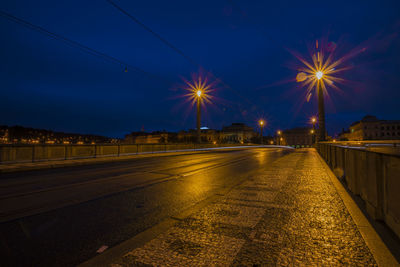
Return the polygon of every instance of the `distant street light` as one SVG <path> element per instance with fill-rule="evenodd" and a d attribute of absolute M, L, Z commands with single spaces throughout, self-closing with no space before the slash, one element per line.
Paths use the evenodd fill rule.
<path fill-rule="evenodd" d="M 315 132 L 316 128 L 315 130 L 316 119 L 317 118 L 313 117 L 311 119 L 312 124 L 312 128 L 311 132 L 312 136 L 312 144 L 316 143 L 315 142 Z"/>
<path fill-rule="evenodd" d="M 261 146 L 263 143 L 263 128 L 265 124 L 264 120 L 260 120 L 259 122 L 261 135 Z"/>
<path fill-rule="evenodd" d="M 278 137 L 277 138 L 277 144 L 279 145 L 282 143 L 279 141 L 282 141 L 282 138 L 280 137 L 282 132 L 279 130 L 277 132 Z"/>
<path fill-rule="evenodd" d="M 314 117 L 312 117 L 311 120 L 313 124 L 314 126 L 316 122 L 316 118 Z"/>

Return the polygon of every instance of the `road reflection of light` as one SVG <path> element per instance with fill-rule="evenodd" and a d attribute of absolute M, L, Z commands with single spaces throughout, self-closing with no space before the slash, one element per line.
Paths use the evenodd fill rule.
<path fill-rule="evenodd" d="M 206 172 L 201 172 L 196 174 L 188 176 L 187 178 L 184 178 L 190 180 L 187 182 L 183 183 L 184 189 L 183 187 L 183 192 L 200 201 L 206 197 L 206 193 L 210 191 L 215 186 L 213 183 L 212 177 Z"/>
<path fill-rule="evenodd" d="M 266 153 L 264 151 L 260 151 L 258 152 L 256 157 L 259 164 L 259 165 L 263 165 L 266 161 Z"/>
<path fill-rule="evenodd" d="M 266 148 L 264 149 L 259 149 L 257 155 L 255 156 L 260 167 L 265 166 L 266 166 L 267 163 L 270 162 L 271 154 L 271 148 Z"/>

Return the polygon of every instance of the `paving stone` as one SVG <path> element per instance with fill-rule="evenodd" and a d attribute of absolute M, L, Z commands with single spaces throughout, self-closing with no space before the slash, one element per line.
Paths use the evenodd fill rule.
<path fill-rule="evenodd" d="M 228 265 L 232 263 L 236 254 L 240 249 L 244 242 L 243 240 L 215 234 L 195 231 L 174 227 L 170 230 L 149 242 L 142 247 L 134 250 L 126 254 L 121 261 L 120 265 L 124 266 L 146 264 L 158 266 L 217 266 Z"/>
<path fill-rule="evenodd" d="M 262 208 L 248 207 L 239 206 L 235 205 L 223 204 L 212 204 L 203 209 L 197 213 L 192 215 L 193 219 L 194 218 L 210 221 L 208 222 L 216 222 L 229 224 L 236 225 L 244 227 L 254 227 L 264 213 L 264 211 Z"/>
<path fill-rule="evenodd" d="M 227 236 L 232 237 L 239 239 L 248 239 L 252 231 L 252 227 L 243 227 L 235 225 L 217 222 L 211 222 L 203 220 L 192 218 L 187 218 L 177 223 L 176 227 L 198 231 L 208 232 Z"/>

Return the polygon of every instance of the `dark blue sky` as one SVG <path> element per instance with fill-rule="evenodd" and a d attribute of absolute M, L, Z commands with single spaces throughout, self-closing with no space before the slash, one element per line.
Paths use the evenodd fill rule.
<path fill-rule="evenodd" d="M 202 66 L 205 71 L 210 71 L 231 87 L 218 86 L 215 92 L 214 104 L 208 106 L 203 117 L 202 125 L 218 129 L 233 122 L 245 122 L 253 127 L 261 116 L 268 121 L 268 131 L 306 125 L 309 117 L 316 113 L 316 98 L 304 104 L 304 90 L 295 82 L 283 82 L 295 78 L 297 72 L 288 67 L 299 62 L 287 51 L 294 50 L 308 56 L 307 45 L 313 44 L 316 38 L 325 38 L 336 43 L 342 54 L 356 47 L 367 49 L 346 63 L 355 66 L 343 75 L 352 82 L 340 87 L 343 92 L 330 91 L 326 112 L 329 135 L 335 133 L 366 114 L 372 114 L 384 119 L 400 119 L 400 1 L 237 1 L 217 0 L 189 1 L 138 1 L 118 0 L 118 4 Z M 184 93 L 180 86 L 183 77 L 188 78 L 199 69 L 116 9 L 106 1 L 43 1 L 3 0 L 0 5 L 1 10 L 104 53 L 163 78 L 159 79 L 131 70 L 124 72 L 125 67 L 87 53 L 1 17 L 0 22 L 1 46 L 0 53 L 0 125 L 19 125 L 63 131 L 118 136 L 143 128 L 147 131 L 166 129 L 173 131 L 195 127 L 195 110 L 180 96 Z"/>

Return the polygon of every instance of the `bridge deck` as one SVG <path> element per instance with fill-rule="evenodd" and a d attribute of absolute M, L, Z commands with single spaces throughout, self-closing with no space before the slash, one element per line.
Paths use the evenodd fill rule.
<path fill-rule="evenodd" d="M 300 149 L 273 162 L 269 168 L 238 185 L 202 207 L 180 217 L 172 219 L 168 227 L 155 227 L 144 234 L 129 241 L 86 263 L 91 265 L 112 258 L 111 263 L 126 266 L 148 264 L 182 266 L 213 265 L 283 265 L 328 266 L 347 265 L 367 266 L 397 264 L 363 216 L 348 207 L 354 204 L 344 190 L 340 190 L 340 186 L 314 149 Z M 368 231 L 374 234 L 368 235 Z"/>

